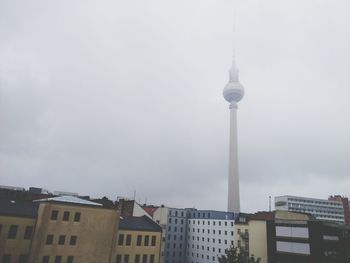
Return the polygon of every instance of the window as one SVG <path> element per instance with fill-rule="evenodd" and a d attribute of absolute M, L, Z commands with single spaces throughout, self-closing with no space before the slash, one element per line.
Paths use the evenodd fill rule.
<path fill-rule="evenodd" d="M 47 235 L 46 239 L 46 243 L 47 245 L 51 245 L 53 242 L 53 236 L 54 235 L 50 234 L 48 235 Z"/>
<path fill-rule="evenodd" d="M 147 246 L 149 245 L 149 237 L 150 236 L 146 235 L 144 241 L 144 245 Z"/>
<path fill-rule="evenodd" d="M 310 255 L 310 245 L 307 243 L 288 242 L 282 241 L 277 241 L 277 251 L 280 252 L 294 253 L 299 254 Z"/>
<path fill-rule="evenodd" d="M 65 235 L 60 235 L 59 238 L 58 244 L 60 245 L 64 245 L 65 241 Z"/>
<path fill-rule="evenodd" d="M 121 255 L 117 254 L 119 255 L 116 255 L 116 263 L 121 263 Z"/>
<path fill-rule="evenodd" d="M 124 256 L 124 262 L 122 263 L 129 263 L 129 256 L 130 255 L 126 254 Z"/>
<path fill-rule="evenodd" d="M 55 259 L 54 263 L 61 263 L 62 259 L 62 256 L 56 256 Z"/>
<path fill-rule="evenodd" d="M 151 242 L 151 246 L 156 246 L 156 236 L 152 236 Z"/>
<path fill-rule="evenodd" d="M 65 262 L 69 263 L 73 263 L 73 261 L 74 257 L 72 256 L 68 256 L 67 259 L 67 261 Z"/>
<path fill-rule="evenodd" d="M 118 243 L 118 245 L 122 246 L 124 242 L 124 234 L 119 234 Z"/>
<path fill-rule="evenodd" d="M 304 238 L 309 238 L 309 232 L 307 227 L 301 227 L 283 226 L 276 226 L 276 236 L 281 237 L 285 237 Z"/>
<path fill-rule="evenodd" d="M 69 244 L 72 245 L 76 245 L 77 240 L 77 236 L 72 236 L 71 235 Z"/>
<path fill-rule="evenodd" d="M 137 244 L 135 245 L 140 246 L 141 246 L 142 241 L 142 237 L 143 236 L 139 235 L 137 237 Z"/>
<path fill-rule="evenodd" d="M 69 221 L 70 212 L 68 211 L 64 211 L 63 218 L 62 217 L 63 221 Z"/>
<path fill-rule="evenodd" d="M 140 255 L 138 254 L 136 255 L 135 256 L 135 261 L 134 259 L 135 262 L 133 263 L 140 263 Z"/>
<path fill-rule="evenodd" d="M 53 210 L 51 213 L 51 220 L 57 220 L 58 216 L 58 210 Z"/>
<path fill-rule="evenodd" d="M 127 235 L 126 240 L 126 245 L 129 246 L 131 245 L 131 235 Z M 124 258 L 125 260 L 125 255 Z"/>
<path fill-rule="evenodd" d="M 25 228 L 24 239 L 31 239 L 32 234 L 33 230 L 33 227 L 32 226 L 28 226 Z"/>
<path fill-rule="evenodd" d="M 4 254 L 2 258 L 2 263 L 10 263 L 11 259 L 11 255 L 9 254 Z"/>
<path fill-rule="evenodd" d="M 49 256 L 43 256 L 42 259 L 42 261 L 40 262 L 45 263 L 49 263 Z"/>
<path fill-rule="evenodd" d="M 146 254 L 144 255 L 143 256 L 142 263 L 147 263 L 147 254 Z"/>
<path fill-rule="evenodd" d="M 80 212 L 76 212 L 74 216 L 74 222 L 80 222 L 81 213 Z"/>
<path fill-rule="evenodd" d="M 20 254 L 19 261 L 17 262 L 22 263 L 27 263 L 27 255 L 23 254 L 21 256 Z"/>
<path fill-rule="evenodd" d="M 18 226 L 16 225 L 11 225 L 9 229 L 8 235 L 8 239 L 15 239 L 17 234 Z"/>

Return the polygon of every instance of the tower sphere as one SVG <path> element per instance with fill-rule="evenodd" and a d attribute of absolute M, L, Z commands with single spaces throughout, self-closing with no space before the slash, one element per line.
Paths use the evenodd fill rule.
<path fill-rule="evenodd" d="M 223 95 L 226 100 L 231 103 L 234 102 L 238 102 L 243 98 L 244 94 L 244 89 L 242 85 L 237 81 L 238 82 L 229 82 L 225 87 L 223 91 Z"/>
<path fill-rule="evenodd" d="M 230 70 L 229 73 L 229 81 L 225 87 L 223 91 L 223 95 L 226 100 L 232 104 L 232 103 L 236 103 L 240 101 L 243 98 L 244 94 L 244 89 L 240 82 L 239 81 L 239 75 L 238 70 L 236 66 L 235 59 L 234 59 Z"/>

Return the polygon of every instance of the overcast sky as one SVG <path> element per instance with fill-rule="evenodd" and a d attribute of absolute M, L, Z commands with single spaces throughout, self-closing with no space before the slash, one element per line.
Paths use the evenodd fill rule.
<path fill-rule="evenodd" d="M 132 196 L 135 189 L 138 201 L 180 207 L 225 210 L 227 205 L 227 183 L 229 115 L 228 103 L 222 98 L 222 90 L 228 80 L 228 72 L 233 52 L 233 22 L 234 6 L 232 0 L 110 0 L 90 1 L 86 0 L 38 1 L 0 0 L 0 184 L 25 187 L 34 186 L 55 190 L 71 191 L 96 197 Z M 248 212 L 268 209 L 268 197 L 285 194 L 324 198 L 332 194 L 350 195 L 350 2 L 346 0 L 241 0 L 237 10 L 237 59 L 240 70 L 240 78 L 246 92 L 238 111 L 238 130 L 241 194 L 241 209 Z"/>

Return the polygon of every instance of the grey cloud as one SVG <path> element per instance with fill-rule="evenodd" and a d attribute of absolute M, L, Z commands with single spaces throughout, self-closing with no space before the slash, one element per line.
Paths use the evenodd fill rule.
<path fill-rule="evenodd" d="M 98 196 L 105 195 L 114 198 L 118 195 L 132 196 L 135 189 L 140 200 L 177 206 L 216 209 L 226 209 L 226 186 L 228 147 L 228 106 L 220 94 L 228 78 L 227 73 L 232 55 L 233 31 L 233 1 L 161 1 L 67 1 L 51 2 L 41 1 L 19 1 L 0 1 L 0 184 L 27 186 L 34 185 Z M 239 106 L 239 148 L 242 207 L 247 211 L 267 209 L 266 196 L 278 194 L 296 194 L 323 197 L 337 193 L 350 195 L 345 183 L 349 176 L 350 127 L 348 119 L 350 112 L 349 69 L 350 57 L 349 4 L 346 0 L 330 1 L 264 1 L 249 0 L 239 2 L 237 33 L 237 54 L 242 82 L 246 89 L 246 95 Z"/>

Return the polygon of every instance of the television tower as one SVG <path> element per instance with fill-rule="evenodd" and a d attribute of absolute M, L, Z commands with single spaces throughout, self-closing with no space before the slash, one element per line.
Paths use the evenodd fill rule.
<path fill-rule="evenodd" d="M 228 186 L 228 207 L 227 211 L 231 212 L 240 213 L 240 204 L 239 181 L 238 156 L 237 139 L 237 110 L 238 106 L 237 103 L 243 98 L 244 94 L 244 89 L 239 80 L 238 67 L 237 69 L 236 63 L 235 54 L 234 54 L 231 68 L 229 72 L 229 81 L 224 88 L 223 93 L 224 98 L 230 103 L 229 107 L 230 111 L 230 123 L 229 156 L 229 163 Z"/>

